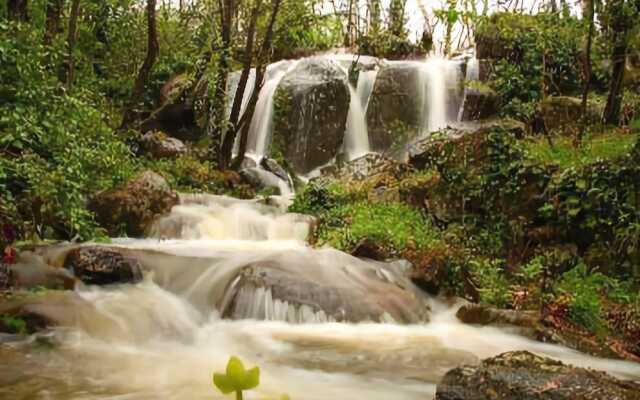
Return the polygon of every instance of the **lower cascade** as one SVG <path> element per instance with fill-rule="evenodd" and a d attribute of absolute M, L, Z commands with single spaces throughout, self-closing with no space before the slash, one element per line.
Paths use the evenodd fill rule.
<path fill-rule="evenodd" d="M 402 262 L 377 262 L 358 258 L 330 248 L 313 249 L 305 242 L 315 223 L 311 217 L 283 212 L 282 207 L 218 196 L 182 195 L 170 214 L 156 222 L 148 239 L 114 239 L 112 243 L 46 247 L 35 251 L 52 265 L 60 264 L 65 255 L 82 248 L 114 251 L 142 268 L 141 281 L 101 287 L 81 284 L 74 292 L 31 300 L 26 306 L 56 323 L 57 327 L 35 340 L 54 344 L 51 350 L 43 351 L 29 341 L 17 341 L 0 348 L 0 357 L 4 360 L 0 398 L 10 394 L 12 399 L 30 399 L 34 388 L 43 388 L 53 398 L 112 399 L 212 399 L 210 373 L 223 369 L 229 355 L 236 355 L 263 370 L 261 386 L 250 394 L 252 399 L 277 398 L 285 391 L 292 399 L 424 399 L 435 394 L 436 385 L 448 370 L 511 350 L 526 350 L 581 366 L 604 370 L 625 380 L 640 376 L 638 364 L 595 358 L 563 347 L 536 342 L 499 328 L 464 325 L 454 316 L 458 307 L 427 295 L 406 279 Z"/>

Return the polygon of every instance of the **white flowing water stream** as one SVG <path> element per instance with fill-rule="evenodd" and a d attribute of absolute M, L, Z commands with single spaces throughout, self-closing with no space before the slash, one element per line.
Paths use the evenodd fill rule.
<path fill-rule="evenodd" d="M 230 355 L 239 356 L 248 366 L 259 365 L 262 373 L 260 386 L 246 395 L 247 399 L 276 399 L 285 393 L 295 400 L 351 399 L 355 400 L 432 399 L 436 384 L 448 369 L 511 350 L 527 350 L 578 365 L 604 370 L 624 378 L 640 378 L 639 364 L 590 357 L 566 348 L 535 342 L 503 329 L 463 325 L 455 317 L 456 307 L 425 296 L 403 277 L 401 265 L 363 261 L 332 249 L 313 249 L 304 242 L 313 223 L 308 217 L 284 213 L 281 208 L 214 196 L 182 196 L 182 204 L 155 226 L 154 236 L 167 239 L 120 239 L 111 244 L 142 263 L 146 274 L 143 282 L 106 287 L 79 287 L 74 294 L 43 302 L 39 310 L 62 324 L 47 335 L 54 348 L 41 345 L 43 339 L 0 345 L 0 398 L 22 400 L 47 399 L 122 400 L 163 399 L 170 400 L 225 399 L 212 386 L 211 373 L 223 370 Z M 53 249 L 46 257 L 59 257 Z M 330 322 L 341 319 L 361 322 Z"/>

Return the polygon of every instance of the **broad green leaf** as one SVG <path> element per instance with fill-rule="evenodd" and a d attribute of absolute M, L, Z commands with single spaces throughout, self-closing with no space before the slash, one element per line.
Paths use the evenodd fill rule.
<path fill-rule="evenodd" d="M 213 377 L 213 381 L 216 387 L 224 394 L 228 394 L 233 392 L 236 390 L 231 379 L 227 375 L 223 374 L 215 373 Z"/>
<path fill-rule="evenodd" d="M 240 390 L 249 390 L 254 388 L 259 385 L 259 378 L 260 372 L 257 366 L 247 371 L 242 382 Z"/>
<path fill-rule="evenodd" d="M 236 390 L 242 390 L 242 385 L 245 378 L 246 371 L 243 364 L 239 358 L 232 356 L 229 360 L 226 369 L 226 373 L 231 382 L 234 386 Z"/>

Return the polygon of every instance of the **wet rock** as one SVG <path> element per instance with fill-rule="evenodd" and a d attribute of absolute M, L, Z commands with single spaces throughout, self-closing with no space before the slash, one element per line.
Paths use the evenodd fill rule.
<path fill-rule="evenodd" d="M 124 233 L 132 237 L 141 237 L 156 218 L 169 212 L 174 205 L 178 204 L 179 200 L 178 195 L 169 186 L 163 177 L 152 171 L 148 170 L 141 173 L 122 188 L 99 192 L 89 201 L 89 208 L 95 213 L 97 222 L 108 231 L 111 236 L 118 236 Z"/>
<path fill-rule="evenodd" d="M 70 251 L 67 255 L 65 260 L 64 267 L 85 283 L 95 285 L 103 285 L 119 283 L 134 283 L 142 280 L 142 265 L 136 259 L 127 257 L 115 250 L 102 247 L 93 246 L 91 247 L 80 247 Z"/>
<path fill-rule="evenodd" d="M 272 173 L 285 182 L 290 182 L 290 177 L 286 170 L 282 167 L 274 160 L 270 158 L 265 157 L 260 160 L 260 166 L 265 170 Z"/>
<path fill-rule="evenodd" d="M 578 399 L 591 400 L 637 400 L 640 392 L 640 384 L 619 380 L 601 372 L 570 366 L 554 360 L 538 356 L 526 351 L 514 351 L 484 360 L 478 366 L 465 366 L 449 371 L 438 386 L 436 396 L 436 400 L 484 400 L 489 399 L 512 400 L 574 400 Z"/>
<path fill-rule="evenodd" d="M 503 134 L 512 136 L 518 138 L 522 138 L 525 134 L 526 129 L 523 123 L 510 119 L 497 119 L 472 123 L 468 123 L 455 128 L 450 128 L 442 131 L 439 135 L 430 137 L 416 142 L 412 144 L 408 147 L 408 164 L 417 169 L 424 169 L 426 165 L 438 155 L 443 149 L 448 148 L 455 154 L 451 162 L 462 162 L 465 157 L 465 153 L 473 152 L 474 156 L 478 161 L 482 161 L 481 153 L 486 150 L 486 145 L 488 134 L 495 130 L 500 130 Z"/>
<path fill-rule="evenodd" d="M 496 92 L 490 88 L 485 86 L 475 85 L 476 86 L 466 88 L 464 98 L 462 114 L 462 121 L 470 121 L 490 118 L 495 116 L 498 114 L 500 103 L 500 99 Z"/>
<path fill-rule="evenodd" d="M 578 98 L 563 96 L 551 96 L 540 102 L 539 109 L 539 118 L 543 125 L 544 129 L 548 132 L 559 133 L 569 135 L 575 135 L 579 126 L 579 122 L 582 117 L 582 111 L 581 100 Z M 598 117 L 597 111 L 592 107 L 588 107 L 588 113 L 587 117 L 589 121 L 596 121 Z"/>
<path fill-rule="evenodd" d="M 387 258 L 386 252 L 384 250 L 376 241 L 370 238 L 362 238 L 354 247 L 351 251 L 351 253 L 354 257 L 363 258 L 381 261 Z"/>
<path fill-rule="evenodd" d="M 43 258 L 36 254 L 28 251 L 19 253 L 16 263 L 7 266 L 10 279 L 10 286 L 16 289 L 31 289 L 36 288 L 59 289 L 73 289 L 75 285 L 75 280 L 72 274 L 65 270 L 48 265 Z"/>
<path fill-rule="evenodd" d="M 469 303 L 460 307 L 456 314 L 456 318 L 465 323 L 483 325 L 512 325 L 521 327 L 534 329 L 538 327 L 539 315 L 536 311 L 522 311 L 499 309 L 477 304 Z"/>
<path fill-rule="evenodd" d="M 367 107 L 366 118 L 371 149 L 380 152 L 386 151 L 394 147 L 398 147 L 408 140 L 416 136 L 420 131 L 423 123 L 421 89 L 418 84 L 420 80 L 420 71 L 418 63 L 412 62 L 404 63 L 387 63 L 382 65 L 377 75 L 373 90 Z"/>
<path fill-rule="evenodd" d="M 377 153 L 370 153 L 346 163 L 333 171 L 333 175 L 339 178 L 346 178 L 359 181 L 377 176 L 384 175 L 399 176 L 408 170 L 407 166 L 393 159 Z M 325 173 L 330 173 L 330 170 Z"/>
<path fill-rule="evenodd" d="M 11 272 L 8 265 L 0 261 L 0 292 L 7 290 L 11 287 Z"/>
<path fill-rule="evenodd" d="M 174 158 L 187 153 L 187 148 L 183 142 L 176 138 L 167 136 L 165 133 L 157 131 L 158 132 L 149 132 L 143 135 L 140 140 L 141 148 L 144 152 L 155 158 Z"/>
<path fill-rule="evenodd" d="M 346 74 L 338 64 L 329 60 L 312 58 L 301 61 L 294 70 L 288 73 L 280 83 L 275 96 L 272 151 L 281 151 L 296 172 L 304 174 L 331 161 L 338 153 L 342 145 L 346 124 L 350 98 Z"/>
<path fill-rule="evenodd" d="M 290 253 L 285 258 L 264 261 L 245 267 L 240 274 L 240 278 L 227 290 L 226 301 L 221 308 L 222 313 L 226 318 L 240 319 L 247 318 L 285 320 L 290 322 L 331 321 L 342 321 L 355 322 L 370 321 L 379 322 L 392 320 L 401 323 L 414 323 L 428 319 L 428 307 L 418 294 L 408 287 L 412 285 L 398 274 L 394 274 L 390 266 L 377 267 L 343 254 L 336 260 L 342 268 L 335 269 L 329 274 L 326 266 L 308 254 Z M 297 272 L 303 264 L 305 269 L 305 274 Z"/>

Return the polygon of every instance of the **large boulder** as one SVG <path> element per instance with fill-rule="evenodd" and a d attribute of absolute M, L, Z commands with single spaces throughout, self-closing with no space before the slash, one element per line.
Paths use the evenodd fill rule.
<path fill-rule="evenodd" d="M 379 265 L 359 260 L 333 250 L 325 250 L 324 259 L 316 258 L 316 253 L 302 252 L 292 252 L 246 266 L 225 292 L 225 301 L 219 309 L 224 317 L 236 319 L 273 319 L 291 322 L 331 321 L 360 322 L 367 321 L 382 322 L 391 320 L 400 323 L 415 323 L 427 321 L 430 311 L 425 300 L 396 267 L 388 264 Z M 302 266 L 305 273 L 299 272 Z"/>
<path fill-rule="evenodd" d="M 368 105 L 366 115 L 371 150 L 383 152 L 402 144 L 407 140 L 419 134 L 423 126 L 422 103 L 422 89 L 418 84 L 420 80 L 420 62 L 396 62 L 383 64 L 378 72 L 374 86 Z"/>
<path fill-rule="evenodd" d="M 124 256 L 122 253 L 112 249 L 96 246 L 90 246 L 88 247 L 81 247 L 71 250 L 67 255 L 65 259 L 64 267 L 71 272 L 79 279 L 85 283 L 96 285 L 102 285 L 118 283 L 134 283 L 142 280 L 142 267 L 139 261 L 133 258 Z"/>
<path fill-rule="evenodd" d="M 100 225 L 106 229 L 110 235 L 117 236 L 124 233 L 132 237 L 141 237 L 156 218 L 169 212 L 174 205 L 178 204 L 179 200 L 178 194 L 171 189 L 163 177 L 152 171 L 148 170 L 143 172 L 121 188 L 99 192 L 89 201 L 89 207 L 95 214 Z"/>
<path fill-rule="evenodd" d="M 148 132 L 141 137 L 140 142 L 142 151 L 154 158 L 174 158 L 187 153 L 187 148 L 183 142 L 176 138 L 170 137 L 165 133 L 157 131 L 158 132 Z"/>
<path fill-rule="evenodd" d="M 350 94 L 345 71 L 335 62 L 326 59 L 313 58 L 303 60 L 281 80 L 275 95 L 272 152 L 281 152 L 296 172 L 304 174 L 331 161 L 339 152 L 343 142 L 349 108 Z"/>
<path fill-rule="evenodd" d="M 638 400 L 640 392 L 640 384 L 628 381 L 622 381 L 601 372 L 570 366 L 554 360 L 538 356 L 526 351 L 516 351 L 502 354 L 482 361 L 480 365 L 459 367 L 448 372 L 437 387 L 436 400 L 484 400 L 489 399 L 506 400 Z"/>

